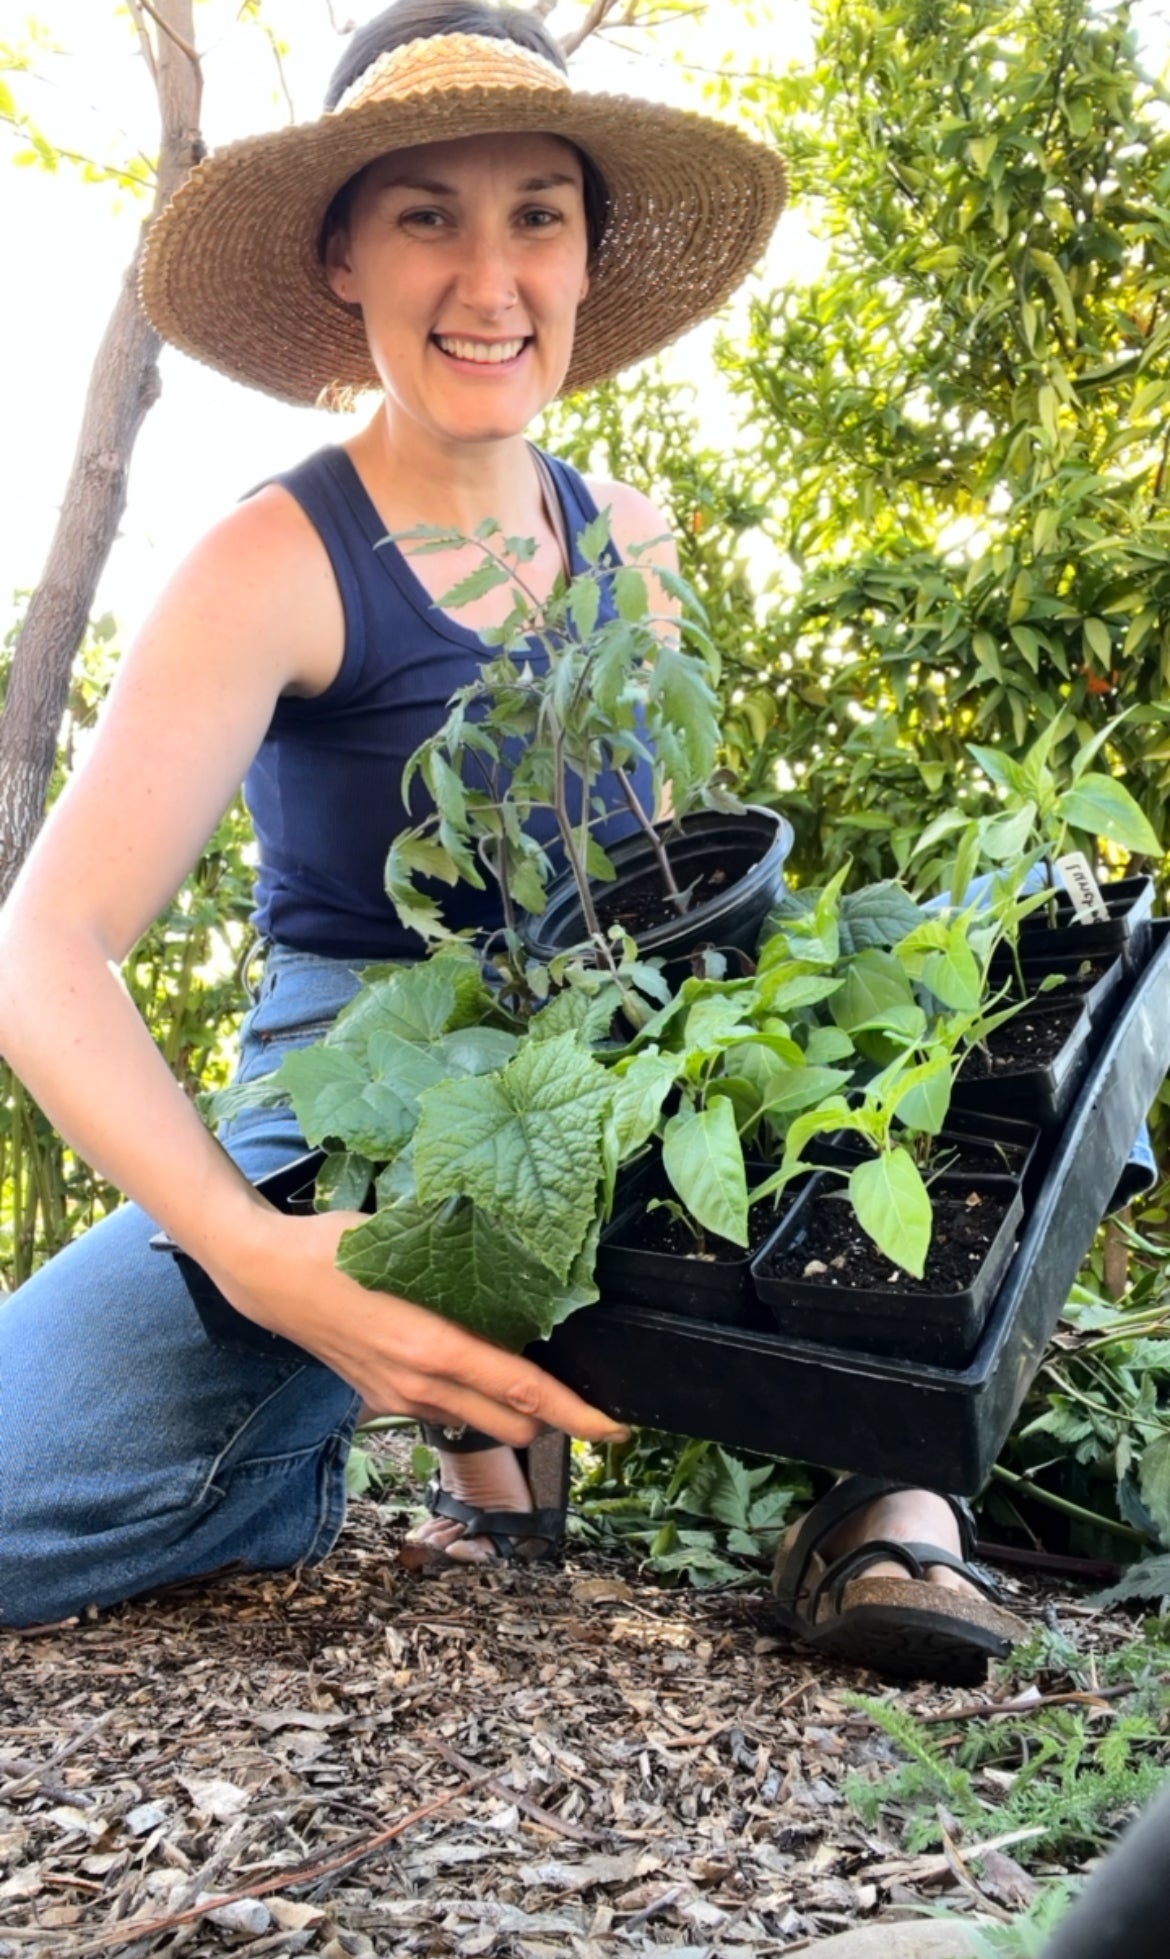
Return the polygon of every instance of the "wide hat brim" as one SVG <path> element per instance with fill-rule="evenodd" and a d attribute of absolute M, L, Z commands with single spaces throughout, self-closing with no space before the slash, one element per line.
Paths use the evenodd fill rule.
<path fill-rule="evenodd" d="M 150 319 L 166 340 L 234 379 L 291 403 L 335 405 L 357 391 L 378 386 L 360 316 L 336 298 L 326 281 L 318 249 L 324 215 L 338 190 L 377 155 L 412 145 L 496 132 L 546 132 L 586 150 L 606 179 L 610 216 L 580 312 L 564 393 L 587 387 L 660 350 L 723 304 L 761 254 L 787 198 L 786 170 L 778 153 L 713 118 L 621 96 L 577 92 L 546 62 L 509 42 L 451 35 L 409 45 L 376 63 L 365 99 L 344 104 L 318 121 L 235 143 L 196 167 L 150 231 L 141 278 L 141 297 Z"/>

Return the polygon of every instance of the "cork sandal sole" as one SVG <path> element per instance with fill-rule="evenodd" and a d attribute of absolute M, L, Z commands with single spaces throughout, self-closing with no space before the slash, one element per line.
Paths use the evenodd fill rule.
<path fill-rule="evenodd" d="M 858 1578 L 847 1587 L 839 1613 L 824 1610 L 813 1625 L 801 1613 L 776 1613 L 778 1623 L 821 1654 L 898 1679 L 929 1679 L 941 1684 L 971 1686 L 983 1682 L 989 1661 L 1004 1658 L 1026 1630 L 1021 1621 L 978 1595 L 948 1589 L 909 1577 Z"/>

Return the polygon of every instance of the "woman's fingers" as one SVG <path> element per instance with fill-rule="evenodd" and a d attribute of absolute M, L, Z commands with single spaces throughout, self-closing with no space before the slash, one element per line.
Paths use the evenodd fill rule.
<path fill-rule="evenodd" d="M 406 1366 L 392 1364 L 395 1391 L 407 1402 L 407 1410 L 425 1419 L 468 1424 L 516 1447 L 526 1446 L 541 1429 L 552 1427 L 591 1441 L 616 1439 L 626 1433 L 610 1414 L 591 1405 L 573 1390 L 524 1357 L 513 1355 L 410 1302 L 393 1302 L 408 1323 L 404 1341 Z M 410 1367 L 418 1340 L 427 1354 L 422 1366 Z"/>
<path fill-rule="evenodd" d="M 260 1323 L 304 1346 L 355 1388 L 370 1409 L 456 1425 L 466 1423 L 521 1448 L 546 1426 L 593 1441 L 625 1434 L 620 1425 L 535 1364 L 410 1301 L 364 1288 L 339 1270 L 334 1260 L 342 1232 L 363 1219 L 340 1212 L 291 1219 L 267 1208 L 254 1218 L 256 1238 L 246 1283 L 223 1284 L 236 1305 Z"/>

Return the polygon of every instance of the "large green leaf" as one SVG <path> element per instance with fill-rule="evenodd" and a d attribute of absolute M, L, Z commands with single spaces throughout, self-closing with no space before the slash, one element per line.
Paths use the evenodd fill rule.
<path fill-rule="evenodd" d="M 456 1029 L 438 1038 L 428 1050 L 443 1077 L 461 1075 L 475 1076 L 493 1073 L 506 1065 L 516 1051 L 519 1037 L 507 1029 L 481 1026 Z"/>
<path fill-rule="evenodd" d="M 582 986 L 567 987 L 553 997 L 531 1021 L 527 1038 L 534 1043 L 572 1032 L 584 1046 L 590 1046 L 606 1036 L 621 1003 L 621 992 L 614 981 L 598 979 L 595 989 Z"/>
<path fill-rule="evenodd" d="M 428 1203 L 459 1194 L 470 1198 L 564 1280 L 596 1214 L 601 1168 L 601 1128 L 613 1091 L 608 1073 L 585 1052 L 571 1033 L 547 1041 L 522 1045 L 513 1059 L 499 1073 L 470 1080 L 444 1082 L 422 1096 L 413 1160 L 420 1196 Z"/>
<path fill-rule="evenodd" d="M 1018 810 L 988 819 L 982 824 L 979 833 L 982 850 L 988 859 L 997 863 L 1009 863 L 1020 857 L 1028 843 L 1037 814 L 1035 802 L 1028 800 Z"/>
<path fill-rule="evenodd" d="M 683 649 L 663 643 L 657 651 L 650 681 L 648 702 L 651 715 L 658 716 L 675 739 L 672 745 L 680 758 L 688 784 L 704 782 L 714 772 L 720 736 L 716 699 L 701 659 Z"/>
<path fill-rule="evenodd" d="M 1132 796 L 1121 783 L 1108 776 L 1089 773 L 1058 797 L 1057 810 L 1062 819 L 1073 827 L 1113 843 L 1127 850 L 1155 857 L 1161 856 L 1161 845 L 1148 820 Z"/>
<path fill-rule="evenodd" d="M 645 577 L 634 565 L 622 565 L 615 573 L 613 579 L 614 596 L 620 616 L 626 621 L 635 622 L 645 617 L 648 611 L 648 595 Z"/>
<path fill-rule="evenodd" d="M 306 1140 L 313 1146 L 329 1141 L 342 1144 L 348 1150 L 379 1161 L 392 1157 L 411 1136 L 417 1119 L 419 1092 L 442 1077 L 442 1068 L 421 1049 L 387 1034 L 377 1037 L 377 1058 L 365 1063 L 351 1050 L 323 1044 L 289 1053 L 283 1061 L 276 1077 L 289 1096 Z"/>
<path fill-rule="evenodd" d="M 920 923 L 922 916 L 920 908 L 901 885 L 892 880 L 883 880 L 844 895 L 840 907 L 841 953 L 846 955 L 875 947 L 889 948 L 896 944 Z"/>
<path fill-rule="evenodd" d="M 576 1272 L 568 1286 L 466 1199 L 450 1199 L 434 1206 L 406 1198 L 343 1236 L 338 1255 L 339 1266 L 366 1288 L 392 1293 L 427 1307 L 510 1350 L 516 1351 L 546 1335 L 569 1313 L 597 1296 L 596 1289 L 580 1284 Z"/>
<path fill-rule="evenodd" d="M 933 1218 L 930 1199 L 917 1166 L 906 1151 L 899 1148 L 859 1165 L 850 1175 L 849 1193 L 859 1223 L 881 1251 L 897 1265 L 917 1278 L 922 1279 L 931 1238 Z"/>
<path fill-rule="evenodd" d="M 715 994 L 697 1001 L 688 1013 L 680 1038 L 685 1049 L 693 1058 L 718 1052 L 732 1042 L 750 1039 L 754 1031 L 750 1021 L 745 1018 L 742 1000 L 738 993 Z"/>
<path fill-rule="evenodd" d="M 746 1248 L 748 1241 L 748 1198 L 745 1167 L 733 1109 L 727 1098 L 719 1097 L 706 1109 L 683 1111 L 669 1119 L 663 1133 L 663 1163 L 672 1186 L 689 1213 L 703 1228 Z"/>
<path fill-rule="evenodd" d="M 1140 1488 L 1142 1500 L 1156 1525 L 1163 1547 L 1170 1547 L 1170 1435 L 1163 1434 L 1154 1437 L 1147 1445 L 1142 1454 L 1140 1472 Z"/>
<path fill-rule="evenodd" d="M 921 1131 L 930 1136 L 936 1136 L 942 1128 L 949 1110 L 953 1087 L 954 1064 L 949 1056 L 943 1054 L 909 1071 L 904 1081 L 895 1093 L 892 1104 L 901 1123 L 911 1130 Z"/>
<path fill-rule="evenodd" d="M 878 948 L 857 955 L 850 967 L 843 986 L 830 999 L 830 1012 L 837 1025 L 848 1032 L 864 1027 L 888 1025 L 893 1013 L 901 1025 L 901 1010 L 914 1003 L 912 987 L 903 967 L 893 955 Z"/>
<path fill-rule="evenodd" d="M 804 1006 L 817 1004 L 839 990 L 842 982 L 839 978 L 802 969 L 785 954 L 782 964 L 768 966 L 766 945 L 760 953 L 760 976 L 757 991 L 761 1003 L 773 1014 L 789 1014 Z"/>
<path fill-rule="evenodd" d="M 806 1046 L 806 1059 L 809 1065 L 827 1066 L 850 1059 L 854 1052 L 852 1042 L 847 1034 L 835 1027 L 814 1028 L 809 1031 Z"/>
<path fill-rule="evenodd" d="M 826 1066 L 805 1066 L 784 1071 L 771 1086 L 763 1109 L 771 1113 L 796 1113 L 807 1109 L 833 1095 L 851 1080 L 850 1072 Z"/>
<path fill-rule="evenodd" d="M 330 1043 L 364 1048 L 375 1033 L 387 1030 L 407 1040 L 427 1044 L 446 1031 L 455 1017 L 460 997 L 460 961 L 438 957 L 395 970 L 385 978 L 365 987 L 341 1013 L 330 1035 Z"/>
<path fill-rule="evenodd" d="M 673 1507 L 681 1511 L 702 1516 L 709 1515 L 729 1528 L 744 1531 L 750 1529 L 753 1498 L 756 1484 L 761 1480 L 761 1471 L 753 1472 L 735 1457 L 717 1445 L 713 1445 L 700 1461 L 691 1482 L 682 1490 Z M 764 1465 L 762 1474 L 766 1477 L 771 1474 L 770 1466 Z"/>
<path fill-rule="evenodd" d="M 368 1196 L 373 1178 L 373 1166 L 368 1159 L 354 1153 L 334 1151 L 328 1155 L 318 1171 L 315 1182 L 315 1206 L 317 1210 L 360 1210 Z"/>
<path fill-rule="evenodd" d="M 949 932 L 945 950 L 927 955 L 922 962 L 921 979 L 930 991 L 945 1007 L 956 1010 L 976 1011 L 981 1003 L 983 992 L 982 978 L 978 963 L 967 939 L 965 926 L 957 920 Z"/>
<path fill-rule="evenodd" d="M 621 1160 L 627 1160 L 645 1144 L 656 1128 L 663 1106 L 677 1079 L 680 1060 L 676 1056 L 649 1050 L 636 1055 L 611 1074 L 613 1097 L 612 1112 Z"/>
<path fill-rule="evenodd" d="M 968 743 L 968 750 L 990 781 L 1012 792 L 1022 801 L 1027 798 L 1030 788 L 1029 779 L 1022 765 L 1000 751 L 984 746 Z"/>

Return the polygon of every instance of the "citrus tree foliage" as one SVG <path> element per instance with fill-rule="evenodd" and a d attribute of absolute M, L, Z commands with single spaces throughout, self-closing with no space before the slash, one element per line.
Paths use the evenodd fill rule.
<path fill-rule="evenodd" d="M 949 799 L 968 738 L 1022 749 L 1064 702 L 1087 721 L 1163 695 L 1170 675 L 1170 575 L 1167 482 L 1170 326 L 1163 295 L 1170 269 L 1170 133 L 1158 91 L 1141 80 L 1127 6 L 1098 11 L 1086 0 L 866 6 L 838 0 L 825 8 L 815 73 L 780 88 L 777 124 L 796 127 L 800 176 L 821 205 L 832 257 L 812 292 L 780 294 L 760 307 L 739 384 L 759 439 L 759 461 L 782 486 L 781 541 L 802 573 L 798 592 L 774 617 L 774 655 L 783 678 L 770 739 L 806 757 L 825 853 L 858 847 L 854 821 L 879 821 L 899 862 L 921 827 L 924 799 Z M 1163 801 L 1167 764 L 1139 708 L 1116 739 L 1151 814 Z M 890 733 L 912 752 L 919 777 L 890 809 L 881 757 Z"/>
<path fill-rule="evenodd" d="M 731 456 L 715 451 L 699 404 L 619 388 L 582 411 L 579 448 L 663 494 L 681 531 L 686 569 L 709 604 L 724 658 L 726 748 L 752 790 L 782 797 L 798 829 L 798 866 L 823 873 L 851 854 L 860 878 L 905 865 L 914 837 L 970 778 L 969 740 L 1020 752 L 1062 705 L 1069 708 L 1069 751 L 1121 706 L 1136 709 L 1119 728 L 1111 754 L 1151 816 L 1164 801 L 1170 762 L 1155 708 L 1170 682 L 1170 365 L 1170 122 L 1162 89 L 1142 76 L 1128 6 L 1095 7 L 1090 0 L 907 0 L 893 5 L 824 0 L 812 67 L 774 81 L 770 126 L 791 160 L 795 199 L 825 243 L 824 269 L 811 284 L 788 284 L 754 304 L 749 346 L 725 344 L 720 357 L 741 426 Z M 772 579 L 745 581 L 739 533 L 757 524 L 778 553 Z"/>

